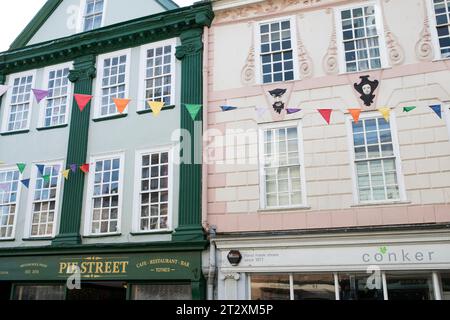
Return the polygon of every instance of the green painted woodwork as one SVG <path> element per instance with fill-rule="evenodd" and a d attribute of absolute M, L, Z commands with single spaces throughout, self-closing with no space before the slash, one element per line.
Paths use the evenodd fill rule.
<path fill-rule="evenodd" d="M 104 117 L 96 118 L 95 118 L 91 121 L 97 122 L 101 122 L 111 120 L 119 119 L 124 118 L 125 118 L 129 115 L 126 113 L 122 114 L 118 114 Z"/>
<path fill-rule="evenodd" d="M 29 282 L 44 281 L 66 281 L 74 272 L 74 266 L 79 266 L 82 280 L 111 281 L 156 280 L 160 281 L 175 280 L 192 280 L 198 295 L 202 276 L 201 251 L 185 251 L 180 252 L 126 253 L 102 254 L 65 255 L 29 256 L 16 257 L 12 259 L 0 257 L 0 281 L 25 281 Z"/>
<path fill-rule="evenodd" d="M 31 21 L 13 42 L 10 47 L 10 49 L 15 49 L 26 46 L 26 45 L 32 38 L 40 28 L 62 2 L 64 0 L 47 0 L 43 7 L 42 7 Z"/>
<path fill-rule="evenodd" d="M 7 132 L 0 133 L 1 136 L 8 136 L 22 134 L 28 133 L 31 131 L 28 129 L 24 129 L 26 130 L 23 130 Z M 1 104 L 1 99 L 0 102 Z"/>
<path fill-rule="evenodd" d="M 65 181 L 62 204 L 60 230 L 58 235 L 53 242 L 54 245 L 63 244 L 76 244 L 81 243 L 80 229 L 82 212 L 85 175 L 82 171 L 78 170 L 71 174 L 71 178 Z M 90 117 L 90 102 L 81 113 L 75 100 L 73 101 L 68 146 L 68 151 L 66 161 L 67 168 L 72 164 L 80 165 L 86 162 L 87 155 L 88 137 Z M 96 60 L 95 55 L 88 55 L 76 59 L 74 62 L 74 69 L 70 71 L 69 80 L 74 83 L 74 93 L 92 95 L 92 81 L 96 74 L 95 64 Z"/>
<path fill-rule="evenodd" d="M 137 46 L 153 42 L 180 36 L 182 32 L 195 28 L 210 26 L 213 16 L 210 2 L 202 2 L 190 7 L 182 8 L 120 23 L 67 37 L 19 48 L 0 53 L 0 74 L 8 74 L 74 60 L 78 57 L 88 54 L 99 54 Z"/>
<path fill-rule="evenodd" d="M 140 110 L 135 113 L 142 115 L 140 114 L 143 114 L 153 113 L 153 109 L 146 109 L 144 110 Z M 168 110 L 171 110 L 176 108 L 176 106 L 174 105 L 170 105 L 168 106 L 164 106 L 161 110 L 161 112 Z"/>
<path fill-rule="evenodd" d="M 202 112 L 199 112 L 194 122 L 192 118 L 184 104 L 202 104 L 203 98 L 203 85 L 202 64 L 203 46 L 202 37 L 203 31 L 200 27 L 186 31 L 180 35 L 181 45 L 177 47 L 176 56 L 182 63 L 181 90 L 181 118 L 180 129 L 186 130 L 190 133 L 191 141 L 190 159 L 185 159 L 181 153 L 180 157 L 185 160 L 180 165 L 179 206 L 179 225 L 174 234 L 174 239 L 188 241 L 202 239 L 204 235 L 203 229 L 201 223 L 202 167 L 200 160 L 202 156 Z"/>

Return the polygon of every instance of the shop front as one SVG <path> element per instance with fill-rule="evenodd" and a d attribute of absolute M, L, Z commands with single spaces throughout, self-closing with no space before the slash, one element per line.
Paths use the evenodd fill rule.
<path fill-rule="evenodd" d="M 218 299 L 286 300 L 450 300 L 450 231 L 446 229 L 440 230 L 416 230 L 389 232 L 355 232 L 300 235 L 235 236 L 219 237 L 214 241 L 218 251 L 218 283 L 216 292 Z"/>
<path fill-rule="evenodd" d="M 0 300 L 152 300 L 188 300 L 204 298 L 204 282 L 201 272 L 201 251 L 165 252 L 137 252 L 110 251 L 100 253 L 90 252 L 86 254 L 67 254 L 57 255 L 53 254 L 18 256 L 0 256 Z"/>

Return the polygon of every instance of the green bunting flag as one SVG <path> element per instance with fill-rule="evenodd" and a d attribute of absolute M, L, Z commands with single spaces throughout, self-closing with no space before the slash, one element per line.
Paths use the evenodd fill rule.
<path fill-rule="evenodd" d="M 194 122 L 198 114 L 202 107 L 202 105 L 198 104 L 185 104 L 185 106 L 187 109 L 193 120 Z"/>
<path fill-rule="evenodd" d="M 417 108 L 416 106 L 407 106 L 409 107 L 404 107 L 403 110 L 403 112 L 410 112 Z"/>
<path fill-rule="evenodd" d="M 50 175 L 43 175 L 42 177 L 45 182 L 49 182 L 50 180 Z"/>
<path fill-rule="evenodd" d="M 22 163 L 17 163 L 17 166 L 21 174 L 23 173 L 26 167 L 26 164 Z"/>

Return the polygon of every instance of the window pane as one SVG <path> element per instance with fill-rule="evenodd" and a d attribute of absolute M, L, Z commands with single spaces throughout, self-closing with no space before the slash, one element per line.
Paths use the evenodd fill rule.
<path fill-rule="evenodd" d="M 378 279 L 378 283 L 380 284 L 380 288 L 368 289 L 375 283 L 369 280 L 370 274 L 360 274 L 340 273 L 338 276 L 339 280 L 339 284 L 340 300 L 384 300 L 383 292 L 382 287 L 382 283 L 381 279 Z"/>
<path fill-rule="evenodd" d="M 294 293 L 294 300 L 335 300 L 335 291 L 334 274 L 306 274 L 304 275 L 293 275 Z"/>
<path fill-rule="evenodd" d="M 132 285 L 131 296 L 131 300 L 192 300 L 192 292 L 191 285 L 166 285 L 163 284 L 159 285 Z"/>
<path fill-rule="evenodd" d="M 434 300 L 434 295 L 433 288 L 432 277 L 431 273 L 423 274 L 411 274 L 391 273 L 387 273 L 386 275 L 388 292 L 389 300 Z"/>
<path fill-rule="evenodd" d="M 17 285 L 14 288 L 13 300 L 26 300 L 30 301 L 41 300 L 65 300 L 65 286 L 61 285 L 47 286 L 18 285 Z"/>
<path fill-rule="evenodd" d="M 251 296 L 252 300 L 290 300 L 290 283 L 288 274 L 281 274 L 279 275 L 251 275 Z"/>
<path fill-rule="evenodd" d="M 442 273 L 441 276 L 442 285 L 443 297 L 442 295 L 443 300 L 450 300 L 450 273 Z"/>

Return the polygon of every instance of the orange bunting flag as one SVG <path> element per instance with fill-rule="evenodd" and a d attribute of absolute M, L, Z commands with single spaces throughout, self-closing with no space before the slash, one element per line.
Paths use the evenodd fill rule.
<path fill-rule="evenodd" d="M 318 109 L 318 111 L 322 116 L 328 124 L 330 124 L 331 116 L 333 110 L 331 109 Z"/>
<path fill-rule="evenodd" d="M 382 107 L 377 110 L 382 114 L 383 118 L 387 121 L 385 122 L 389 122 L 390 117 L 390 113 L 391 109 L 388 107 Z"/>
<path fill-rule="evenodd" d="M 117 108 L 119 113 L 122 114 L 124 112 L 128 105 L 131 100 L 132 99 L 126 99 L 117 98 L 113 99 L 113 101 L 115 104 Z"/>
<path fill-rule="evenodd" d="M 157 117 L 160 113 L 165 104 L 164 102 L 156 101 L 149 101 L 147 102 L 150 108 L 151 109 L 154 116 Z"/>
<path fill-rule="evenodd" d="M 359 122 L 359 118 L 362 110 L 360 108 L 358 109 L 348 109 L 348 111 L 352 116 L 354 120 L 355 123 L 357 124 Z"/>
<path fill-rule="evenodd" d="M 76 94 L 74 94 L 74 97 L 76 101 L 81 112 L 83 111 L 86 106 L 90 101 L 93 97 L 92 95 Z"/>
<path fill-rule="evenodd" d="M 89 164 L 85 164 L 81 166 L 80 167 L 81 171 L 82 171 L 87 174 L 88 172 L 89 174 L 90 166 Z"/>

